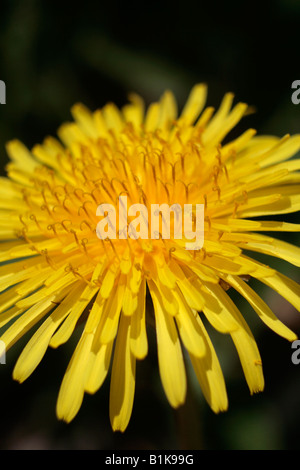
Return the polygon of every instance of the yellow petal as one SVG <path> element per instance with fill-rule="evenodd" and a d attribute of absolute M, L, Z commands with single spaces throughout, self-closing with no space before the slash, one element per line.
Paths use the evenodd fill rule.
<path fill-rule="evenodd" d="M 106 377 L 108 373 L 110 365 L 112 351 L 113 349 L 113 341 L 106 344 L 101 345 L 98 350 L 94 351 L 92 347 L 89 360 L 91 364 L 87 373 L 87 377 L 85 385 L 85 391 L 88 393 L 93 394 L 100 388 Z"/>
<path fill-rule="evenodd" d="M 200 311 L 202 310 L 204 303 L 203 297 L 199 289 L 198 282 L 197 284 L 198 279 L 193 279 L 193 273 L 189 273 L 184 271 L 184 267 L 181 268 L 174 260 L 171 260 L 170 265 L 171 270 L 177 278 L 177 284 L 182 293 L 182 294 L 190 308 Z"/>
<path fill-rule="evenodd" d="M 205 288 L 203 288 L 202 293 L 204 299 L 204 303 L 203 312 L 208 320 L 216 330 L 222 333 L 229 333 L 239 328 L 239 324 L 238 323 L 232 314 L 231 309 L 229 304 L 228 306 L 228 298 L 225 293 L 223 289 L 218 285 L 206 284 Z"/>
<path fill-rule="evenodd" d="M 161 132 L 161 136 L 164 138 L 169 135 L 165 132 L 170 129 L 177 116 L 177 107 L 175 99 L 173 93 L 167 90 L 162 97 L 160 103 L 160 113 L 157 125 Z"/>
<path fill-rule="evenodd" d="M 245 377 L 251 393 L 262 390 L 264 386 L 264 382 L 261 365 L 261 358 L 256 343 L 248 326 L 238 309 L 232 300 L 220 286 L 213 285 L 208 287 L 222 306 L 223 309 L 227 312 L 228 318 L 235 327 L 230 333 L 235 345 L 244 371 Z"/>
<path fill-rule="evenodd" d="M 112 350 L 113 348 L 113 341 L 104 345 L 100 341 L 101 327 L 101 323 L 100 321 L 103 314 L 103 310 L 106 303 L 106 300 L 101 297 L 100 293 L 98 293 L 88 317 L 85 329 L 85 333 L 91 333 L 94 337 L 87 364 L 87 373 L 85 385 L 85 391 L 92 394 L 98 390 L 104 381 L 107 375 L 109 369 Z"/>
<path fill-rule="evenodd" d="M 176 279 L 174 275 L 170 269 L 163 255 L 158 256 L 158 255 L 153 257 L 156 264 L 157 274 L 159 281 L 165 286 L 171 289 L 175 287 L 176 283 Z"/>
<path fill-rule="evenodd" d="M 116 265 L 112 264 L 108 269 L 102 281 L 100 291 L 102 297 L 108 299 L 111 294 L 115 281 L 117 274 L 118 269 Z"/>
<path fill-rule="evenodd" d="M 143 279 L 138 295 L 138 304 L 137 309 L 131 320 L 131 349 L 133 353 L 137 359 L 143 359 L 147 355 L 148 349 L 148 344 L 146 328 L 146 283 Z"/>
<path fill-rule="evenodd" d="M 179 339 L 173 318 L 167 313 L 163 307 L 163 303 L 159 292 L 153 282 L 149 281 L 148 283 L 153 301 L 156 325 L 158 356 L 159 367 L 160 375 L 164 390 L 170 404 L 175 408 L 184 403 L 186 394 L 186 377 L 184 363 Z"/>
<path fill-rule="evenodd" d="M 50 340 L 54 332 L 68 315 L 74 302 L 76 302 L 76 296 L 78 297 L 82 292 L 82 287 L 78 284 L 77 284 L 55 310 L 43 323 L 28 342 L 20 355 L 13 372 L 14 379 L 23 382 L 33 371 L 41 361 L 49 345 Z"/>
<path fill-rule="evenodd" d="M 130 316 L 133 315 L 136 310 L 138 306 L 138 298 L 137 294 L 134 294 L 130 288 L 127 283 L 124 294 L 123 304 L 122 308 L 124 315 Z"/>
<path fill-rule="evenodd" d="M 160 111 L 160 107 L 159 103 L 152 103 L 149 107 L 146 114 L 144 127 L 147 132 L 149 132 L 154 131 L 157 127 Z"/>
<path fill-rule="evenodd" d="M 278 272 L 273 275 L 267 276 L 266 277 L 258 275 L 253 275 L 256 277 L 262 282 L 277 292 L 296 308 L 300 312 L 300 286 L 297 282 Z"/>
<path fill-rule="evenodd" d="M 29 173 L 34 171 L 38 164 L 37 163 L 32 156 L 29 150 L 18 140 L 12 140 L 6 144 L 6 150 L 9 156 L 16 164 L 21 170 L 24 170 Z"/>
<path fill-rule="evenodd" d="M 6 310 L 14 305 L 22 296 L 17 292 L 15 288 L 12 288 L 8 290 L 7 291 L 0 294 L 0 313 L 4 312 Z M 16 307 L 20 308 L 20 305 Z"/>
<path fill-rule="evenodd" d="M 234 97 L 233 93 L 227 93 L 224 97 L 218 110 L 207 126 L 202 136 L 203 141 L 207 145 L 210 141 L 217 133 L 220 129 L 230 111 Z"/>
<path fill-rule="evenodd" d="M 51 339 L 50 344 L 51 347 L 56 348 L 67 341 L 71 336 L 75 328 L 80 317 L 91 300 L 96 293 L 98 289 L 97 287 L 85 286 L 81 283 L 80 288 L 73 293 L 73 299 L 65 299 L 63 303 L 68 307 L 68 315 L 64 322 L 56 332 Z"/>
<path fill-rule="evenodd" d="M 122 110 L 126 122 L 129 122 L 133 124 L 138 128 L 142 125 L 144 114 L 144 103 L 142 98 L 134 93 L 132 93 L 129 97 L 131 103 L 123 107 Z"/>
<path fill-rule="evenodd" d="M 282 138 L 278 145 L 274 146 L 268 153 L 264 155 L 260 162 L 263 167 L 277 163 L 287 159 L 294 155 L 299 151 L 300 147 L 300 135 L 295 135 L 291 137 L 288 135 Z"/>
<path fill-rule="evenodd" d="M 61 419 L 69 423 L 77 414 L 81 406 L 84 395 L 84 388 L 88 369 L 86 369 L 93 340 L 93 335 L 83 333 L 73 354 L 62 382 L 58 397 L 56 409 L 58 419 Z"/>
<path fill-rule="evenodd" d="M 124 123 L 122 115 L 118 108 L 112 103 L 108 103 L 103 109 L 103 116 L 106 123 L 107 129 L 111 129 L 114 131 L 119 132 L 123 129 L 124 125 Z"/>
<path fill-rule="evenodd" d="M 243 296 L 250 304 L 257 313 L 263 322 L 271 329 L 276 333 L 290 341 L 293 341 L 297 339 L 297 335 L 293 332 L 280 321 L 274 314 L 268 306 L 250 286 L 239 277 L 236 276 L 229 275 L 225 277 L 226 282 L 227 282 Z"/>
<path fill-rule="evenodd" d="M 114 431 L 118 430 L 124 432 L 127 426 L 131 416 L 133 404 L 135 388 L 135 369 L 136 363 L 135 358 L 130 349 L 130 326 L 131 318 L 123 316 L 121 318 L 115 347 L 111 378 L 110 395 L 109 409 L 111 425 Z"/>
<path fill-rule="evenodd" d="M 230 241 L 245 249 L 270 255 L 284 260 L 296 266 L 300 267 L 300 248 L 287 242 L 282 241 L 274 239 L 270 237 L 262 235 L 242 234 L 224 234 L 224 241 Z"/>
<path fill-rule="evenodd" d="M 201 112 L 205 104 L 207 95 L 207 86 L 204 84 L 198 84 L 193 87 L 191 91 L 178 121 L 179 126 L 183 125 L 188 126 L 194 123 L 197 118 Z"/>
<path fill-rule="evenodd" d="M 262 369 L 262 362 L 255 340 L 249 328 L 243 320 L 241 316 L 240 319 L 243 325 L 240 329 L 231 333 L 232 338 L 238 353 L 239 357 L 244 373 L 249 389 L 251 393 L 256 393 L 264 389 L 264 379 Z"/>
<path fill-rule="evenodd" d="M 248 107 L 245 103 L 238 103 L 224 121 L 219 127 L 215 124 L 213 128 L 213 132 L 211 135 L 208 131 L 204 131 L 202 139 L 204 144 L 208 143 L 208 141 L 210 145 L 216 145 L 224 139 L 224 138 L 229 132 L 241 119 L 245 113 Z"/>
<path fill-rule="evenodd" d="M 137 294 L 139 291 L 141 280 L 142 268 L 141 270 L 142 259 L 138 258 L 136 263 L 133 265 L 131 270 L 129 274 L 130 279 L 129 282 L 130 288 L 134 294 Z"/>
<path fill-rule="evenodd" d="M 199 316 L 197 316 L 197 321 L 202 331 L 206 352 L 205 356 L 200 358 L 190 354 L 190 358 L 195 372 L 203 393 L 212 410 L 216 413 L 226 411 L 228 407 L 228 400 L 225 382 L 221 367 L 214 348 L 211 341 Z"/>
<path fill-rule="evenodd" d="M 0 328 L 2 328 L 4 326 L 14 318 L 23 313 L 25 309 L 23 309 L 16 307 L 12 307 L 10 308 L 0 315 Z"/>
<path fill-rule="evenodd" d="M 100 337 L 100 341 L 103 343 L 109 343 L 115 338 L 117 331 L 120 314 L 122 308 L 126 282 L 125 277 L 124 279 L 123 274 L 119 279 L 118 283 L 114 292 L 109 298 L 106 302 L 100 321 L 100 326 L 101 330 Z M 101 290 L 100 293 L 101 296 Z"/>
<path fill-rule="evenodd" d="M 74 118 L 77 122 L 81 130 L 89 137 L 96 139 L 98 136 L 98 134 L 93 115 L 91 111 L 84 105 L 81 103 L 77 103 L 71 108 L 71 112 Z"/>
<path fill-rule="evenodd" d="M 78 125 L 74 123 L 65 123 L 60 126 L 60 127 L 57 132 L 60 139 L 66 146 L 67 147 L 72 148 L 73 144 L 78 145 L 79 143 L 82 144 L 86 144 L 88 143 L 88 139 L 86 135 L 82 132 Z"/>
<path fill-rule="evenodd" d="M 65 295 L 64 290 L 62 292 L 44 299 L 39 302 L 35 304 L 30 308 L 15 321 L 4 333 L 1 338 L 4 342 L 7 349 L 11 346 L 21 337 L 28 331 L 42 318 L 52 309 L 55 304 L 55 302 L 59 302 Z"/>
<path fill-rule="evenodd" d="M 175 319 L 178 329 L 180 337 L 184 345 L 189 352 L 190 353 L 197 357 L 202 357 L 206 354 L 206 349 L 202 334 L 196 319 L 197 313 L 188 306 L 181 292 L 177 288 L 175 295 L 179 305 L 179 309 Z"/>

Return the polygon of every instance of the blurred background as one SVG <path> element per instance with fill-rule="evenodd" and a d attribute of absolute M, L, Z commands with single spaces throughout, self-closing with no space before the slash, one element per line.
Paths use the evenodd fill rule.
<path fill-rule="evenodd" d="M 128 93 L 133 91 L 142 95 L 147 104 L 159 97 L 166 88 L 175 92 L 180 108 L 184 103 L 194 83 L 205 82 L 209 85 L 208 105 L 217 106 L 226 91 L 233 91 L 237 99 L 256 107 L 256 113 L 246 117 L 234 132 L 238 134 L 248 127 L 255 127 L 260 134 L 267 133 L 281 135 L 300 131 L 300 107 L 291 103 L 291 83 L 300 78 L 298 42 L 299 38 L 300 2 L 294 0 L 205 2 L 201 1 L 134 3 L 128 2 L 86 0 L 82 2 L 23 0 L 2 0 L 0 19 L 0 79 L 6 83 L 6 105 L 0 106 L 0 158 L 2 176 L 7 159 L 4 143 L 17 137 L 30 147 L 55 133 L 61 123 L 70 119 L 70 107 L 76 102 L 83 102 L 93 110 L 111 101 L 122 107 L 126 102 Z M 227 413 L 215 416 L 204 402 L 199 388 L 191 373 L 187 404 L 175 413 L 167 404 L 158 375 L 154 332 L 149 330 L 150 354 L 137 368 L 137 387 L 133 414 L 126 434 L 112 433 L 108 415 L 109 379 L 95 396 L 86 396 L 80 412 L 73 422 L 67 425 L 56 420 L 55 407 L 59 386 L 79 333 L 65 347 L 55 351 L 50 350 L 34 374 L 22 385 L 13 382 L 11 375 L 14 363 L 26 340 L 22 340 L 7 354 L 7 365 L 0 365 L 1 449 L 268 449 L 297 449 L 300 412 L 300 365 L 293 365 L 291 345 L 264 327 L 243 301 L 236 295 L 235 300 L 252 328 L 262 355 L 266 385 L 264 393 L 250 397 L 232 342 L 225 337 L 211 333 L 226 379 L 230 405 Z M 276 294 L 256 286 L 280 318 L 296 332 L 300 332 L 299 314 Z M 279 261 L 272 264 L 299 282 L 299 270 Z M 286 240 L 299 245 L 299 235 L 290 233 Z M 299 222 L 299 213 L 284 219 Z"/>

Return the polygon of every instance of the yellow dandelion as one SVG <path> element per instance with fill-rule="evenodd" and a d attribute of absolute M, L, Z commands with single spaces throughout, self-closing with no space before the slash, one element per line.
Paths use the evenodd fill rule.
<path fill-rule="evenodd" d="M 183 352 L 188 353 L 205 398 L 214 412 L 226 411 L 228 402 L 224 378 L 215 350 L 203 323 L 205 318 L 219 333 L 231 335 L 251 394 L 265 388 L 261 358 L 254 338 L 244 318 L 227 293 L 230 286 L 243 296 L 266 325 L 289 341 L 296 340 L 296 335 L 277 319 L 268 306 L 251 287 L 251 278 L 255 278 L 279 293 L 299 310 L 300 306 L 300 285 L 274 269 L 251 258 L 244 250 L 262 253 L 300 265 L 300 248 L 260 233 L 265 231 L 299 232 L 300 224 L 261 220 L 260 216 L 274 216 L 298 211 L 300 207 L 300 159 L 289 160 L 300 148 L 300 135 L 279 138 L 270 136 L 257 137 L 255 130 L 249 129 L 229 143 L 223 143 L 224 138 L 249 110 L 245 103 L 233 104 L 233 94 L 226 94 L 217 112 L 205 107 L 207 88 L 201 83 L 193 88 L 180 115 L 173 94 L 168 91 L 145 111 L 142 99 L 132 94 L 129 104 L 120 110 L 110 103 L 93 113 L 80 103 L 71 108 L 74 122 L 62 125 L 58 132 L 60 140 L 49 137 L 30 151 L 18 140 L 7 143 L 7 151 L 11 160 L 7 167 L 8 177 L 1 178 L 0 197 L 0 234 L 1 238 L 0 271 L 0 326 L 6 351 L 31 329 L 36 328 L 14 367 L 13 377 L 21 383 L 35 370 L 49 346 L 55 349 L 69 340 L 80 320 L 85 320 L 82 332 L 61 384 L 57 404 L 57 417 L 70 422 L 79 411 L 85 393 L 94 394 L 101 386 L 111 368 L 110 397 L 110 418 L 113 430 L 125 431 L 130 419 L 134 400 L 136 361 L 144 359 L 148 353 L 147 328 L 151 313 L 146 308 L 146 294 L 150 294 L 153 307 L 160 377 L 168 401 L 175 409 L 184 403 L 187 387 Z M 163 237 L 124 237 L 100 239 L 96 229 L 100 219 L 96 210 L 102 203 L 116 207 L 122 195 L 127 197 L 131 205 L 142 203 L 148 210 L 152 204 L 202 205 L 204 209 L 204 242 L 201 249 L 186 250 L 187 238 Z"/>

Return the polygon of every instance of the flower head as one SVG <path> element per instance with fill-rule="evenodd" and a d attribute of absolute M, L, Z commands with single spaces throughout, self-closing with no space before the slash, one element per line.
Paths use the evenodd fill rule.
<path fill-rule="evenodd" d="M 297 266 L 300 262 L 299 248 L 260 232 L 300 231 L 300 225 L 261 219 L 261 216 L 274 216 L 298 211 L 300 207 L 299 182 L 300 159 L 287 160 L 300 149 L 300 136 L 258 137 L 252 128 L 228 143 L 222 143 L 225 137 L 247 112 L 248 106 L 241 102 L 232 108 L 233 94 L 226 94 L 217 112 L 210 107 L 203 110 L 206 99 L 206 85 L 194 86 L 179 117 L 173 93 L 167 92 L 146 110 L 140 97 L 132 95 L 130 103 L 121 110 L 111 103 L 93 113 L 80 103 L 71 108 L 75 122 L 64 124 L 58 131 L 60 141 L 50 137 L 30 151 L 19 141 L 8 142 L 7 149 L 11 162 L 7 165 L 8 177 L 1 178 L 0 207 L 1 266 L 0 271 L 0 328 L 4 327 L 1 338 L 7 349 L 34 326 L 35 331 L 19 357 L 13 373 L 15 379 L 22 382 L 35 370 L 49 346 L 55 348 L 68 341 L 80 320 L 85 319 L 83 330 L 62 382 L 57 403 L 57 416 L 70 422 L 79 410 L 85 392 L 94 393 L 100 388 L 111 366 L 110 417 L 113 429 L 124 431 L 130 419 L 134 398 L 136 361 L 145 358 L 148 353 L 146 295 L 149 291 L 154 313 L 159 369 L 163 387 L 169 402 L 175 408 L 184 403 L 186 392 L 186 375 L 182 351 L 188 353 L 204 395 L 214 412 L 225 411 L 228 405 L 225 382 L 215 350 L 203 323 L 204 318 L 219 332 L 230 335 L 236 348 L 251 393 L 261 391 L 264 386 L 261 358 L 254 338 L 243 316 L 229 296 L 226 288 L 232 287 L 244 297 L 265 324 L 291 342 L 297 336 L 276 318 L 268 306 L 251 287 L 251 278 L 255 278 L 278 292 L 299 310 L 299 285 L 274 269 L 255 260 L 244 250 L 263 253 L 283 259 Z M 121 215 L 117 205 L 122 195 L 132 204 L 142 204 L 148 209 L 155 204 L 203 205 L 204 209 L 203 245 L 200 249 L 186 250 L 187 237 L 162 237 L 163 217 L 156 237 L 135 237 L 99 238 L 96 228 L 100 220 L 96 210 L 102 203 L 116 207 L 116 216 Z M 108 218 L 107 231 L 116 223 Z M 195 224 L 195 214 L 192 208 L 191 218 Z"/>

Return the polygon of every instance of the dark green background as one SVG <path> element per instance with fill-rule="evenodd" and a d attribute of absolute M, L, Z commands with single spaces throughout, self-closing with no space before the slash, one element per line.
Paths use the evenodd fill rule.
<path fill-rule="evenodd" d="M 225 2 L 194 1 L 145 3 L 117 2 L 113 0 L 76 2 L 2 0 L 0 18 L 0 77 L 7 85 L 7 104 L 0 107 L 0 149 L 2 175 L 7 159 L 4 147 L 7 140 L 18 137 L 29 147 L 43 140 L 46 135 L 54 135 L 61 122 L 70 119 L 70 107 L 79 100 L 94 110 L 109 101 L 124 105 L 129 91 L 135 91 L 143 95 L 147 104 L 157 99 L 166 88 L 173 90 L 181 107 L 195 82 L 207 82 L 209 86 L 208 105 L 217 106 L 226 91 L 234 91 L 236 99 L 256 106 L 257 114 L 246 117 L 234 133 L 253 126 L 261 133 L 283 134 L 300 132 L 300 107 L 291 103 L 291 82 L 300 78 L 299 55 L 299 35 L 300 3 L 295 0 L 284 0 L 241 2 L 229 0 Z M 227 338 L 213 335 L 227 382 L 230 405 L 227 413 L 215 417 L 203 400 L 200 392 L 192 377 L 186 406 L 178 412 L 173 412 L 166 402 L 158 376 L 154 334 L 150 331 L 150 356 L 138 366 L 137 389 L 133 415 L 125 435 L 115 434 L 110 429 L 108 414 L 109 380 L 94 397 L 86 396 L 80 413 L 69 426 L 55 420 L 55 404 L 60 382 L 76 340 L 57 351 L 49 351 L 36 372 L 21 386 L 11 380 L 13 365 L 22 346 L 18 345 L 9 352 L 6 366 L 0 364 L 1 449 L 293 449 L 298 448 L 298 425 L 300 417 L 300 367 L 291 363 L 291 345 L 263 327 L 247 305 L 236 297 L 237 302 L 253 328 L 263 359 L 267 390 L 262 394 L 250 398 L 232 343 Z M 276 295 L 263 290 L 264 296 L 277 313 L 296 332 L 300 331 L 299 315 Z M 272 264 L 299 281 L 299 270 L 279 262 Z M 299 237 L 293 234 L 286 239 L 299 244 Z M 298 213 L 288 220 L 297 221 Z"/>

